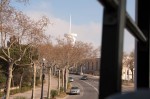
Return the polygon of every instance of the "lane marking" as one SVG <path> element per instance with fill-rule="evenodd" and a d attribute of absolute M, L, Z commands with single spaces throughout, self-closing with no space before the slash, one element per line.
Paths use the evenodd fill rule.
<path fill-rule="evenodd" d="M 99 92 L 97 88 L 87 82 L 82 80 L 83 82 L 89 85 L 94 88 L 97 93 L 99 94 Z"/>

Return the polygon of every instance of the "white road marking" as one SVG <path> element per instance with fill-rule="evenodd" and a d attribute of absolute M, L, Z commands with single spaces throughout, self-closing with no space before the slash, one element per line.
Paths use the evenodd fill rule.
<path fill-rule="evenodd" d="M 87 82 L 82 80 L 83 82 L 89 85 L 94 88 L 97 93 L 99 94 L 99 92 L 97 88 Z"/>

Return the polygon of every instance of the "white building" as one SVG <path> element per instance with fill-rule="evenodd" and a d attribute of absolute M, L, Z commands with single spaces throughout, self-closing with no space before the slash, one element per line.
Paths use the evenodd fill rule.
<path fill-rule="evenodd" d="M 131 69 L 125 66 L 123 66 L 122 71 L 122 80 L 127 80 L 128 81 L 132 80 L 132 71 L 130 70 Z"/>

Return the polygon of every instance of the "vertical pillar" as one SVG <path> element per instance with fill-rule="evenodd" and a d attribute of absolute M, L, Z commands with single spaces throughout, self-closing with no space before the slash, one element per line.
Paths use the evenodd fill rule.
<path fill-rule="evenodd" d="M 103 22 L 102 40 L 102 44 L 101 59 L 100 76 L 100 93 L 99 91 L 100 97 L 98 98 L 102 99 L 105 99 L 106 97 L 111 95 L 115 93 L 121 92 L 121 81 L 122 67 L 122 63 L 123 45 L 123 36 L 125 21 L 125 12 L 126 0 L 119 0 L 120 2 L 119 6 L 117 9 L 113 9 L 104 7 Z"/>
<path fill-rule="evenodd" d="M 141 30 L 147 38 L 148 41 L 146 43 L 141 41 L 136 41 L 136 52 L 137 56 L 136 63 L 137 61 L 136 66 L 137 64 L 136 70 L 137 68 L 136 73 L 136 77 L 137 75 L 136 82 L 136 87 L 139 88 L 150 88 L 150 39 L 149 41 L 150 35 L 150 16 L 148 8 L 149 9 L 150 9 L 149 4 L 148 6 L 149 2 L 150 1 L 143 0 L 145 1 L 141 0 L 137 0 L 136 11 L 137 9 L 136 18 L 137 24 Z"/>

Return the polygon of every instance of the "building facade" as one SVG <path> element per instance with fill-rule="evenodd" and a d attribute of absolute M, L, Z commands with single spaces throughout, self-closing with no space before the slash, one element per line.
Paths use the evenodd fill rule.
<path fill-rule="evenodd" d="M 80 65 L 77 66 L 77 72 L 79 73 L 88 74 L 97 75 L 98 76 L 99 75 L 100 63 L 100 58 L 96 58 L 94 59 L 90 59 L 84 60 L 84 62 Z"/>

